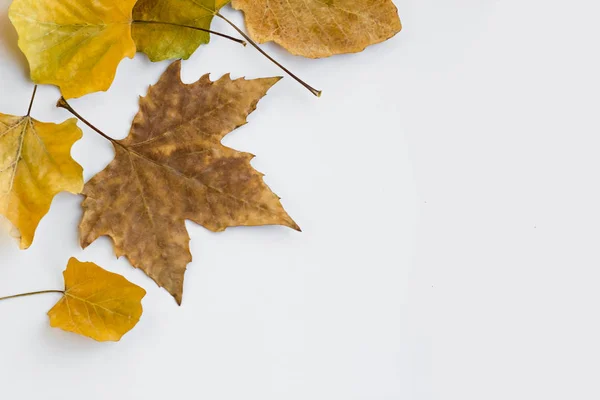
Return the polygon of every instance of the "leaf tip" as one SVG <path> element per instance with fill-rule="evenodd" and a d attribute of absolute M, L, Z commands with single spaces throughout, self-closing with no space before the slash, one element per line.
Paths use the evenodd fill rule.
<path fill-rule="evenodd" d="M 290 228 L 296 231 L 301 233 L 302 231 L 302 230 L 299 225 L 292 220 L 291 219 L 292 224 L 289 225 Z"/>

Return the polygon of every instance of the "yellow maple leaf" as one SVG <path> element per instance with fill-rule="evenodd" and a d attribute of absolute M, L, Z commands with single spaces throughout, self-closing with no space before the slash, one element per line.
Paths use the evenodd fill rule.
<path fill-rule="evenodd" d="M 144 289 L 130 282 L 120 275 L 108 272 L 95 264 L 90 262 L 81 262 L 71 257 L 64 273 L 65 283 L 64 297 L 49 311 L 50 325 L 67 331 L 72 332 L 100 341 L 118 341 L 138 323 L 143 311 L 141 301 L 146 293 Z"/>
<path fill-rule="evenodd" d="M 63 190 L 76 194 L 80 193 L 83 188 L 82 168 L 70 157 L 70 151 L 73 144 L 82 137 L 82 131 L 76 126 L 76 119 L 70 119 L 61 124 L 45 123 L 35 120 L 29 116 L 22 117 L 0 114 L 0 214 L 4 215 L 20 233 L 20 246 L 24 249 L 31 245 L 37 227 L 41 219 L 48 211 L 54 196 Z"/>
<path fill-rule="evenodd" d="M 60 87 L 63 96 L 67 98 L 79 97 L 92 92 L 108 90 L 114 78 L 117 66 L 124 57 L 134 58 L 136 48 L 131 33 L 132 10 L 136 0 L 14 0 L 10 8 L 9 17 L 19 35 L 19 46 L 26 56 L 30 65 L 31 77 L 34 82 L 42 84 L 52 84 Z"/>

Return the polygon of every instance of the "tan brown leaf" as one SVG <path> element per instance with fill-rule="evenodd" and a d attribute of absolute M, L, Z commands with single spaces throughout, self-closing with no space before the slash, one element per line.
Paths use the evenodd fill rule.
<path fill-rule="evenodd" d="M 49 311 L 50 325 L 71 332 L 83 335 L 99 341 L 118 341 L 138 323 L 143 311 L 141 301 L 146 293 L 144 289 L 130 282 L 120 275 L 108 272 L 95 264 L 88 262 L 81 262 L 71 257 L 64 273 L 65 285 L 64 297 Z"/>
<path fill-rule="evenodd" d="M 232 226 L 252 226 L 278 224 L 299 229 L 280 204 L 279 199 L 263 181 L 263 175 L 252 168 L 250 162 L 254 156 L 225 147 L 220 143 L 223 137 L 246 122 L 247 115 L 254 111 L 258 102 L 280 78 L 270 78 L 249 80 L 241 79 L 233 80 L 227 75 L 212 83 L 206 74 L 198 82 L 188 85 L 182 83 L 180 77 L 181 62 L 177 61 L 170 66 L 156 85 L 150 87 L 148 95 L 140 100 L 140 110 L 134 120 L 128 138 L 115 142 L 116 157 L 106 169 L 90 180 L 84 188 L 83 217 L 80 227 L 81 243 L 84 248 L 100 236 L 107 235 L 113 239 L 117 256 L 125 255 L 135 267 L 142 269 L 159 285 L 165 288 L 181 303 L 186 266 L 191 260 L 188 234 L 183 221 L 188 219 L 216 232 Z"/>
<path fill-rule="evenodd" d="M 402 29 L 396 6 L 389 0 L 288 0 L 284 1 L 262 0 L 232 0 L 232 6 L 244 12 L 248 31 L 254 40 L 261 43 L 275 41 L 293 54 L 311 58 L 320 58 L 339 54 L 360 52 L 370 45 L 382 42 L 392 37 Z"/>

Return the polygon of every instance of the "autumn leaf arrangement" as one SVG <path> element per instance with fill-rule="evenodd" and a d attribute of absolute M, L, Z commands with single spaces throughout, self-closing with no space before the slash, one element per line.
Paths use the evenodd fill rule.
<path fill-rule="evenodd" d="M 231 79 L 228 74 L 213 82 L 206 74 L 193 84 L 183 84 L 180 77 L 181 61 L 189 58 L 200 45 L 208 43 L 212 35 L 253 47 L 317 97 L 322 94 L 268 55 L 257 43 L 276 42 L 294 55 L 313 58 L 360 52 L 368 46 L 385 41 L 402 30 L 397 10 L 391 0 L 233 0 L 230 6 L 244 13 L 248 35 L 219 12 L 230 0 L 13 0 L 8 16 L 19 34 L 19 46 L 29 62 L 33 93 L 27 114 L 23 117 L 0 114 L 0 212 L 18 232 L 21 249 L 27 249 L 33 243 L 35 231 L 57 193 L 64 191 L 83 195 L 83 215 L 79 226 L 80 242 L 84 249 L 102 235 L 111 237 L 117 257 L 124 256 L 182 304 L 184 273 L 192 258 L 184 220 L 191 220 L 216 233 L 232 226 L 281 225 L 301 230 L 280 204 L 280 200 L 263 181 L 263 175 L 250 165 L 253 155 L 222 146 L 221 139 L 245 123 L 247 116 L 255 110 L 259 101 L 281 78 Z M 61 290 L 47 290 L 4 297 L 0 300 L 47 293 L 62 293 L 61 300 L 49 311 L 50 325 L 100 341 L 117 341 L 137 324 L 142 314 L 141 302 L 146 290 L 96 265 L 71 258 L 64 273 L 65 287 Z M 146 54 L 151 61 L 175 60 L 141 100 L 127 138 L 116 141 L 76 112 L 66 100 L 109 89 L 114 79 L 119 62 L 126 57 L 132 58 L 138 51 Z M 70 157 L 71 146 L 82 137 L 78 120 L 113 144 L 115 151 L 114 161 L 84 185 L 81 167 Z M 41 122 L 30 117 L 38 84 L 56 85 L 63 95 L 56 104 L 76 117 L 59 124 Z M 209 30 L 214 17 L 224 20 L 240 38 Z"/>

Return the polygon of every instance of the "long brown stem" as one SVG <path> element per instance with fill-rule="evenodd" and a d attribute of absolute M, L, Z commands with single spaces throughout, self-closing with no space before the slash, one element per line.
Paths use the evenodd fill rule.
<path fill-rule="evenodd" d="M 278 62 L 259 47 L 254 41 L 232 22 L 221 14 L 217 12 L 215 15 L 221 18 L 231 26 L 241 35 L 256 49 L 267 58 L 284 71 L 290 76 L 302 85 L 311 92 L 314 96 L 321 97 L 322 91 L 315 89 L 311 86 L 302 80 Z"/>
<path fill-rule="evenodd" d="M 246 47 L 247 43 L 244 40 L 238 39 L 228 35 L 218 32 L 202 28 L 189 25 L 178 24 L 174 23 L 158 21 L 135 20 L 131 23 L 138 24 L 155 24 L 175 26 L 185 28 L 206 32 L 214 35 L 222 37 L 240 44 Z"/>
<path fill-rule="evenodd" d="M 56 293 L 60 293 L 64 294 L 64 291 L 60 290 L 43 290 L 45 291 L 40 291 L 25 293 L 14 295 L 4 297 L 0 297 L 0 301 L 10 299 L 35 295 L 39 294 Z"/>
<path fill-rule="evenodd" d="M 32 108 L 36 94 L 37 90 L 37 83 L 34 87 L 30 102 L 27 114 L 26 116 L 29 117 L 31 113 L 32 109 Z"/>
<path fill-rule="evenodd" d="M 115 145 L 119 146 L 124 147 L 124 146 L 114 139 L 110 137 L 97 128 L 76 112 L 64 98 L 65 97 L 61 97 L 57 103 L 57 107 L 66 109 L 68 111 L 85 124 L 97 133 Z"/>

